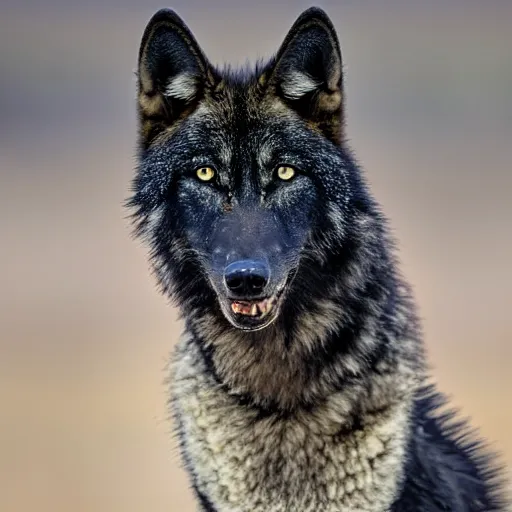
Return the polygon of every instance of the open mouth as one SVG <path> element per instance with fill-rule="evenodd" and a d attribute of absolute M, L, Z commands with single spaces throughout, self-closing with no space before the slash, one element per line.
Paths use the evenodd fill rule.
<path fill-rule="evenodd" d="M 233 313 L 258 319 L 263 319 L 271 313 L 277 304 L 278 298 L 276 295 L 259 301 L 231 301 L 231 308 Z"/>
<path fill-rule="evenodd" d="M 278 318 L 285 295 L 286 290 L 293 276 L 289 276 L 272 294 L 262 298 L 255 299 L 227 297 L 220 300 L 221 308 L 227 320 L 236 328 L 247 331 L 255 331 L 263 329 L 270 325 Z"/>
<path fill-rule="evenodd" d="M 284 287 L 276 293 L 269 297 L 257 300 L 248 300 L 232 299 L 228 302 L 231 315 L 226 315 L 228 319 L 232 322 L 234 326 L 240 329 L 249 331 L 260 330 L 270 325 L 278 317 L 283 295 Z"/>

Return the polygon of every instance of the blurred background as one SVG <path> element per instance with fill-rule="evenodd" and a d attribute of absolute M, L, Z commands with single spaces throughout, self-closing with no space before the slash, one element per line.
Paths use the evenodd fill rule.
<path fill-rule="evenodd" d="M 191 511 L 195 509 L 167 421 L 164 365 L 181 329 L 175 310 L 158 294 L 148 270 L 145 249 L 132 240 L 121 202 L 127 197 L 134 164 L 135 132 L 135 68 L 139 42 L 147 21 L 159 7 L 173 7 L 184 18 L 213 62 L 243 63 L 273 53 L 300 12 L 311 5 L 310 1 L 265 1 L 253 2 L 176 0 L 170 5 L 150 0 L 53 1 L 3 0 L 0 9 L 0 510 L 4 512 L 88 512 Z M 377 196 L 390 218 L 400 245 L 404 273 L 413 282 L 424 323 L 429 359 L 439 385 L 503 455 L 503 462 L 512 468 L 512 227 L 512 61 L 512 2 L 460 0 L 342 0 L 315 2 L 326 9 L 339 31 L 345 61 L 349 136 Z"/>

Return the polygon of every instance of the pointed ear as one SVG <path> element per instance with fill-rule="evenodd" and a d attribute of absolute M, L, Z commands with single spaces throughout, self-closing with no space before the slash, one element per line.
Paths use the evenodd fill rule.
<path fill-rule="evenodd" d="M 268 83 L 269 89 L 290 107 L 296 111 L 309 123 L 339 145 L 343 136 L 343 108 L 342 59 L 338 37 L 331 21 L 323 10 L 313 7 L 302 13 L 291 28 L 276 56 L 274 66 L 260 78 L 260 83 Z"/>
<path fill-rule="evenodd" d="M 167 9 L 161 9 L 151 19 L 146 28 L 140 45 L 138 67 L 138 102 L 140 122 L 140 144 L 146 149 L 154 138 L 165 129 L 172 126 L 193 111 L 209 86 L 211 87 L 215 81 L 213 69 L 188 28 L 177 14 Z"/>

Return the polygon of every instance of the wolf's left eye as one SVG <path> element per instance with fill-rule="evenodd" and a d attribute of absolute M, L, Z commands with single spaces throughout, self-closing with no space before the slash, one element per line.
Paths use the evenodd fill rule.
<path fill-rule="evenodd" d="M 215 172 L 213 168 L 209 167 L 201 167 L 196 170 L 196 175 L 201 181 L 208 182 L 212 180 L 215 176 Z"/>
<path fill-rule="evenodd" d="M 287 181 L 288 181 L 294 178 L 296 174 L 296 170 L 293 167 L 289 166 L 279 166 L 277 169 L 277 176 L 280 180 Z"/>

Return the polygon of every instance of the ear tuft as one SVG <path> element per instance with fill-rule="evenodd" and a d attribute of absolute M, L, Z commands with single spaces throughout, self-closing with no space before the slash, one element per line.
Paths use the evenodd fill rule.
<path fill-rule="evenodd" d="M 283 76 L 281 86 L 284 96 L 288 99 L 295 100 L 299 99 L 305 95 L 314 91 L 317 90 L 320 84 L 314 79 L 306 73 L 294 70 L 289 72 L 287 75 Z"/>
<path fill-rule="evenodd" d="M 198 91 L 198 85 L 196 76 L 188 72 L 185 72 L 170 78 L 165 89 L 164 94 L 167 98 L 172 98 L 189 102 L 195 97 Z"/>

